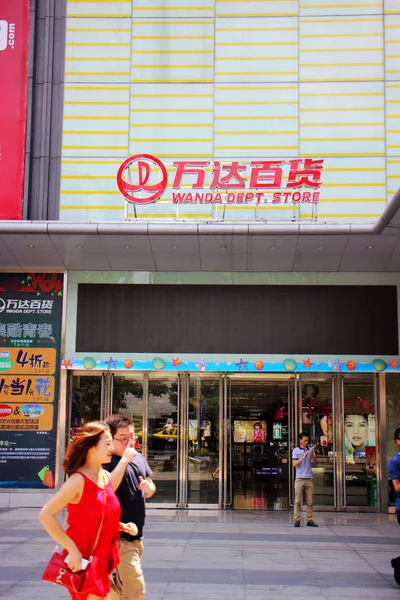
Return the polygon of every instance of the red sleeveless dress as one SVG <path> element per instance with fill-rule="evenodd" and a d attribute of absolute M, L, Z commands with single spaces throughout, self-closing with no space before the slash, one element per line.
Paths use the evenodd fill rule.
<path fill-rule="evenodd" d="M 86 600 L 90 593 L 105 599 L 110 590 L 109 575 L 119 562 L 118 545 L 119 540 L 120 504 L 109 479 L 104 490 L 97 486 L 91 479 L 79 472 L 84 478 L 84 487 L 81 499 L 78 504 L 68 504 L 68 526 L 66 533 L 75 543 L 84 558 L 90 559 L 103 513 L 104 517 L 97 545 L 94 552 L 92 561 L 89 567 L 83 588 L 79 594 L 71 593 L 73 600 Z M 68 551 L 64 550 L 65 556 Z"/>

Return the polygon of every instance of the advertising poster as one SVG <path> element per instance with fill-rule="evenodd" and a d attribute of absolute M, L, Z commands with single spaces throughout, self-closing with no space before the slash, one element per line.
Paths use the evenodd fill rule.
<path fill-rule="evenodd" d="M 0 2 L 0 63 L 1 83 L 0 106 L 0 170 L 1 176 L 0 199 L 0 220 L 22 220 L 22 205 L 24 189 L 24 167 L 27 103 L 28 48 L 29 44 L 29 13 L 30 5 L 29 0 L 14 0 Z"/>
<path fill-rule="evenodd" d="M 266 442 L 267 421 L 262 420 L 234 420 L 234 443 L 262 443 Z"/>
<path fill-rule="evenodd" d="M 54 487 L 56 456 L 60 351 L 63 293 L 63 274 L 0 274 L 0 488 L 42 489 Z"/>

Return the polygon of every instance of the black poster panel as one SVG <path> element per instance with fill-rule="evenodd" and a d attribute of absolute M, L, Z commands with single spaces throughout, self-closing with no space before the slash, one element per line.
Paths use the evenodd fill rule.
<path fill-rule="evenodd" d="M 171 285 L 79 284 L 78 291 L 77 352 L 199 353 L 281 354 L 398 355 L 397 325 L 397 286 L 307 286 Z"/>
<path fill-rule="evenodd" d="M 58 410 L 58 396 L 63 293 L 63 274 L 47 274 L 27 273 L 23 274 L 0 274 L 0 488 L 15 488 L 38 489 L 53 488 L 55 475 Z"/>

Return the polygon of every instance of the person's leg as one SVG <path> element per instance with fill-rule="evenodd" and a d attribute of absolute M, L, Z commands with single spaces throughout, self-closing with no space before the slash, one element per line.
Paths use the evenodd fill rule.
<path fill-rule="evenodd" d="M 135 540 L 131 542 L 121 539 L 119 549 L 120 559 L 120 563 L 117 569 L 122 582 L 123 589 L 121 596 L 121 600 L 143 600 L 145 592 L 145 584 L 141 564 L 141 559 L 143 551 L 143 543 L 139 540 Z"/>
<path fill-rule="evenodd" d="M 300 522 L 301 516 L 301 508 L 303 488 L 303 484 L 304 480 L 302 479 L 296 479 L 295 482 L 295 490 L 294 513 L 294 518 L 295 522 Z"/>
<path fill-rule="evenodd" d="M 314 488 L 314 484 L 312 479 L 307 479 L 305 483 L 305 492 L 307 508 L 307 522 L 312 521 L 313 515 L 313 502 Z"/>
<path fill-rule="evenodd" d="M 397 509 L 396 512 L 397 521 L 400 526 L 400 509 Z"/>

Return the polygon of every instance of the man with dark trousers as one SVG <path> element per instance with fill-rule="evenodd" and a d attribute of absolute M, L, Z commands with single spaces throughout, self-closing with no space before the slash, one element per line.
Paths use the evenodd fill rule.
<path fill-rule="evenodd" d="M 134 449 L 136 438 L 132 421 L 128 416 L 121 414 L 113 414 L 106 419 L 106 423 L 110 429 L 113 438 L 114 450 L 111 462 L 103 467 L 110 472 L 112 484 L 115 490 L 121 505 L 121 521 L 125 523 L 134 523 L 138 530 L 136 535 L 132 535 L 126 531 L 121 531 L 119 548 L 120 558 L 120 563 L 117 570 L 122 582 L 121 600 L 144 600 L 145 584 L 141 564 L 143 549 L 142 537 L 145 520 L 145 498 L 149 498 L 154 495 L 156 488 L 151 479 L 151 470 L 143 456 Z M 110 599 L 118 599 L 117 594 L 113 591 Z"/>

